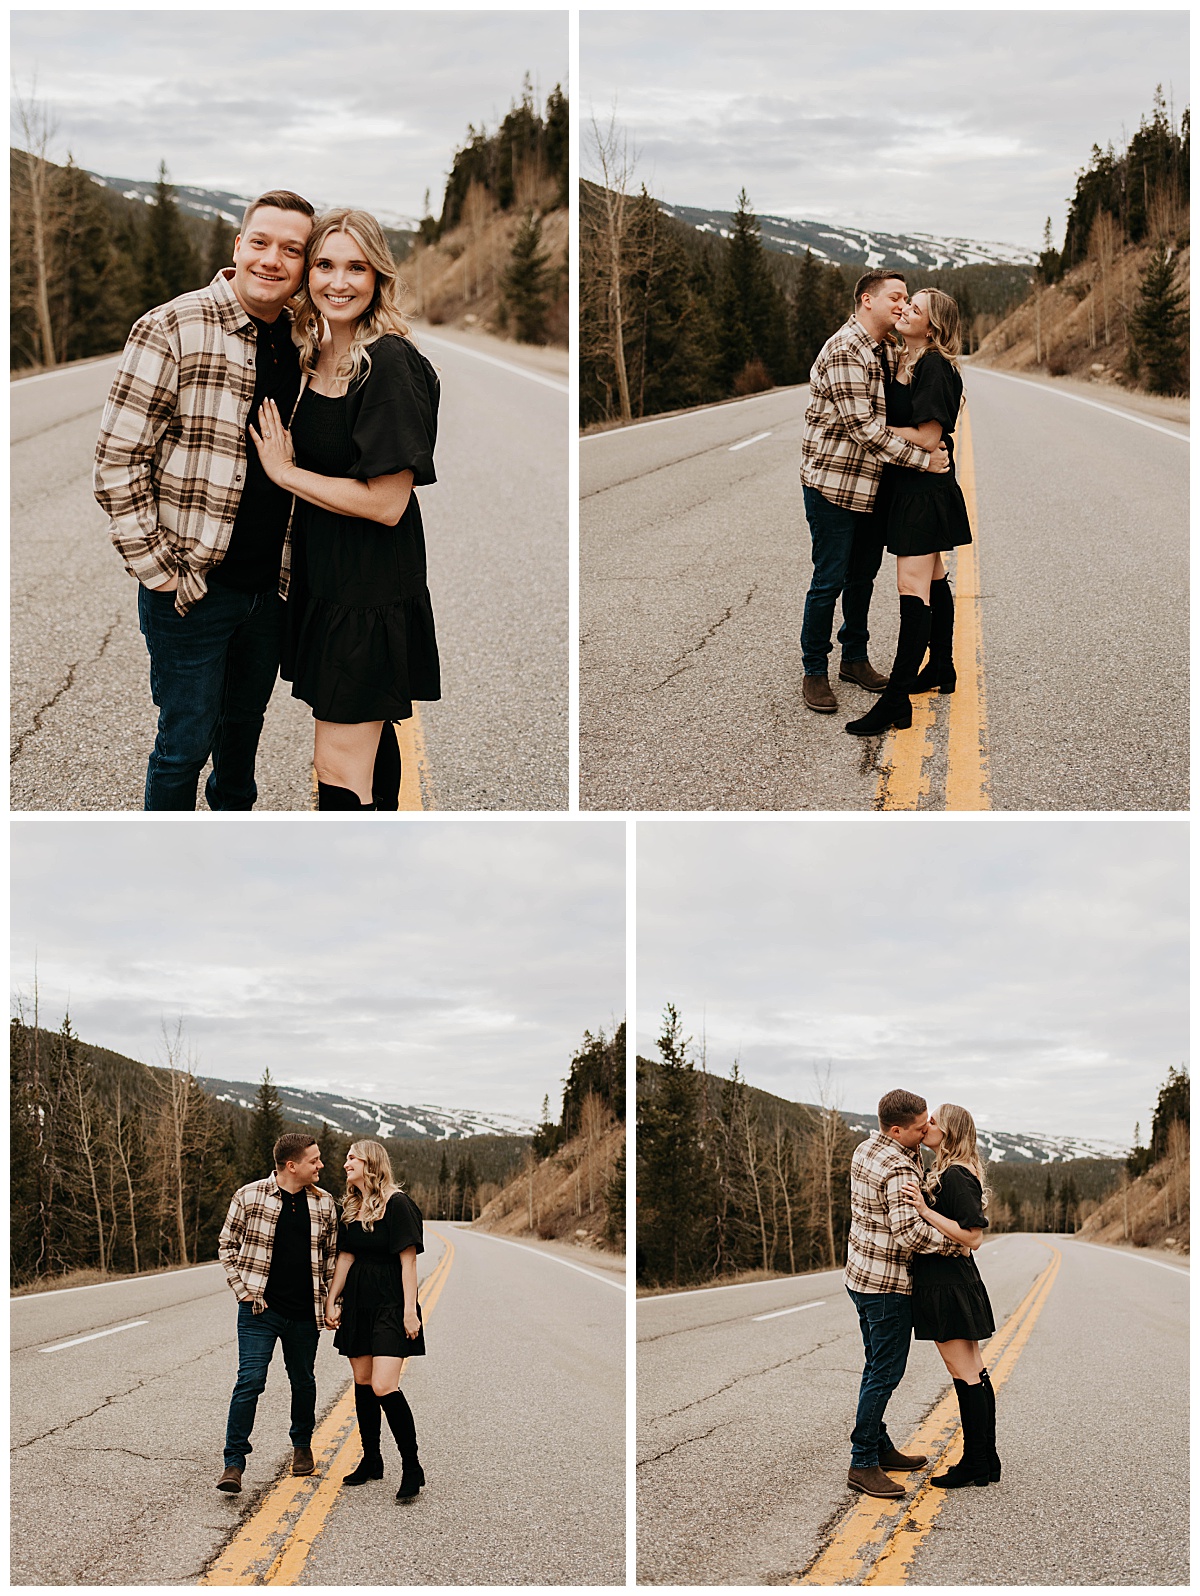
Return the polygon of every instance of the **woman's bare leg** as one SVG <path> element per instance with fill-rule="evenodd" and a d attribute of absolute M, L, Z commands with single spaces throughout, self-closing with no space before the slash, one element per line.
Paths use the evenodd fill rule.
<path fill-rule="evenodd" d="M 936 568 L 941 566 L 940 554 L 897 556 L 897 579 L 898 591 L 901 596 L 910 595 L 918 597 L 928 606 L 931 581 L 937 573 Z"/>
<path fill-rule="evenodd" d="M 354 724 L 336 723 L 315 720 L 314 767 L 319 782 L 354 792 L 362 804 L 372 802 L 372 778 L 376 753 L 383 724 L 382 720 Z"/>
<path fill-rule="evenodd" d="M 978 1340 L 956 1339 L 935 1343 L 946 1367 L 952 1378 L 961 1380 L 970 1385 L 979 1384 L 979 1374 L 983 1364 Z"/>
<path fill-rule="evenodd" d="M 372 1361 L 371 1383 L 377 1396 L 383 1397 L 398 1389 L 403 1358 L 390 1356 L 377 1356 Z"/>

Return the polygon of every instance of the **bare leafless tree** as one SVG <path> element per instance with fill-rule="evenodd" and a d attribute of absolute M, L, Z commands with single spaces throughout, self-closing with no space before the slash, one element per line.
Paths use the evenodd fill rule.
<path fill-rule="evenodd" d="M 15 229 L 18 215 L 26 232 L 33 272 L 33 306 L 42 363 L 47 369 L 57 365 L 50 304 L 51 240 L 54 228 L 53 205 L 53 171 L 48 155 L 58 128 L 48 107 L 36 98 L 36 82 L 26 95 L 13 86 L 11 116 L 22 159 L 17 168 L 18 186 L 13 196 Z"/>
<path fill-rule="evenodd" d="M 620 419 L 627 423 L 632 417 L 624 344 L 625 332 L 622 301 L 624 275 L 628 268 L 624 257 L 628 189 L 633 180 L 634 161 L 629 154 L 627 136 L 617 127 L 615 106 L 606 128 L 602 128 L 593 115 L 590 121 L 590 147 L 600 183 L 599 206 L 599 253 L 606 290 L 606 347 L 614 368 L 617 386 Z"/>
<path fill-rule="evenodd" d="M 167 1181 L 164 1191 L 164 1205 L 174 1221 L 179 1263 L 186 1265 L 189 1261 L 185 1205 L 184 1152 L 195 1084 L 191 1051 L 184 1043 L 182 1020 L 177 1021 L 173 1032 L 163 1020 L 162 1035 L 167 1067 L 156 1075 L 159 1092 L 159 1128 L 162 1141 L 164 1169 Z"/>

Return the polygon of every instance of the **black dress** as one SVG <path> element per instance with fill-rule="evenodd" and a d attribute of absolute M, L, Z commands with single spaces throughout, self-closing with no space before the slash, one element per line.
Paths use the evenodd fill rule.
<path fill-rule="evenodd" d="M 928 421 L 939 421 L 950 458 L 950 472 L 937 473 L 889 464 L 885 466 L 875 506 L 887 549 L 895 555 L 918 555 L 938 552 L 972 542 L 968 511 L 955 474 L 953 437 L 963 390 L 962 378 L 953 365 L 932 349 L 917 361 L 911 383 L 903 384 L 890 377 L 885 383 L 886 420 L 890 427 L 916 427 Z"/>
<path fill-rule="evenodd" d="M 973 1254 L 969 1256 L 916 1253 L 911 1258 L 913 1332 L 916 1339 L 942 1341 L 958 1339 L 981 1340 L 993 1334 L 995 1327 L 990 1303 Z M 961 1165 L 950 1165 L 943 1173 L 938 1193 L 928 1206 L 965 1229 L 988 1228 L 982 1205 L 982 1185 L 975 1175 Z"/>
<path fill-rule="evenodd" d="M 408 1357 L 425 1354 L 423 1325 L 417 1338 L 410 1341 L 403 1328 L 405 1301 L 399 1252 L 411 1247 L 423 1252 L 422 1217 L 418 1208 L 406 1194 L 397 1191 L 388 1200 L 384 1218 L 366 1232 L 359 1221 L 338 1224 L 337 1251 L 355 1254 L 342 1294 L 342 1319 L 333 1341 L 338 1351 L 347 1357 L 366 1356 Z"/>
<path fill-rule="evenodd" d="M 410 718 L 413 700 L 440 699 L 440 674 L 420 509 L 414 492 L 400 521 L 394 527 L 330 511 L 297 499 L 292 532 L 292 580 L 287 607 L 281 676 L 293 683 L 292 695 L 310 704 L 317 719 L 345 723 Z M 432 366 L 408 340 L 389 334 L 370 346 L 371 367 L 338 399 L 304 389 L 291 426 L 297 465 L 322 475 L 363 480 L 411 469 L 415 487 L 433 483 L 439 382 Z"/>

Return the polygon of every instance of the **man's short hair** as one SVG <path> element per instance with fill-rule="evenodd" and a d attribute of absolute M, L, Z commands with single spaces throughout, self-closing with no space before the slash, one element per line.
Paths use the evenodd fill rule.
<path fill-rule="evenodd" d="M 250 203 L 244 211 L 240 231 L 245 234 L 253 213 L 260 207 L 276 208 L 282 211 L 295 211 L 311 219 L 315 216 L 314 207 L 306 200 L 294 192 L 283 190 L 276 190 L 266 192 Z"/>
<path fill-rule="evenodd" d="M 854 307 L 857 309 L 864 294 L 874 294 L 882 283 L 893 279 L 901 281 L 907 289 L 907 281 L 903 272 L 893 269 L 882 269 L 876 268 L 862 275 L 856 284 L 854 291 Z"/>
<path fill-rule="evenodd" d="M 274 1144 L 273 1153 L 276 1169 L 281 1171 L 289 1161 L 297 1161 L 301 1154 L 317 1143 L 318 1139 L 313 1135 L 300 1132 L 287 1132 L 280 1136 Z"/>
<path fill-rule="evenodd" d="M 878 1102 L 879 1129 L 884 1131 L 893 1126 L 906 1129 L 914 1123 L 927 1109 L 926 1101 L 918 1095 L 902 1089 L 895 1089 L 885 1094 Z"/>

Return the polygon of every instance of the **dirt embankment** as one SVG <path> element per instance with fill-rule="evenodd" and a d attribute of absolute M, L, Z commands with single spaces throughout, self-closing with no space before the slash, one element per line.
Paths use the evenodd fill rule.
<path fill-rule="evenodd" d="M 1190 1255 L 1190 1196 L 1188 1136 L 1181 1126 L 1172 1128 L 1174 1145 L 1169 1154 L 1136 1179 L 1124 1184 L 1089 1215 L 1078 1231 L 1080 1239 L 1106 1244 L 1161 1249 L 1179 1256 Z"/>
<path fill-rule="evenodd" d="M 1130 371 L 1129 320 L 1138 305 L 1142 280 L 1154 247 L 1148 243 L 1114 252 L 1110 258 L 1090 259 L 1068 271 L 1059 283 L 1049 286 L 1036 285 L 1032 294 L 983 339 L 971 363 L 1003 370 L 1075 378 L 1095 386 L 1145 391 Z M 1176 283 L 1187 296 L 1190 266 L 1190 248 L 1186 245 L 1174 253 Z"/>
<path fill-rule="evenodd" d="M 537 1162 L 531 1153 L 524 1169 L 487 1204 L 475 1226 L 501 1235 L 538 1237 L 545 1240 L 560 1239 L 586 1247 L 613 1250 L 605 1235 L 608 1229 L 607 1188 L 625 1144 L 625 1126 L 608 1116 L 606 1123 L 566 1143 L 552 1157 Z"/>

